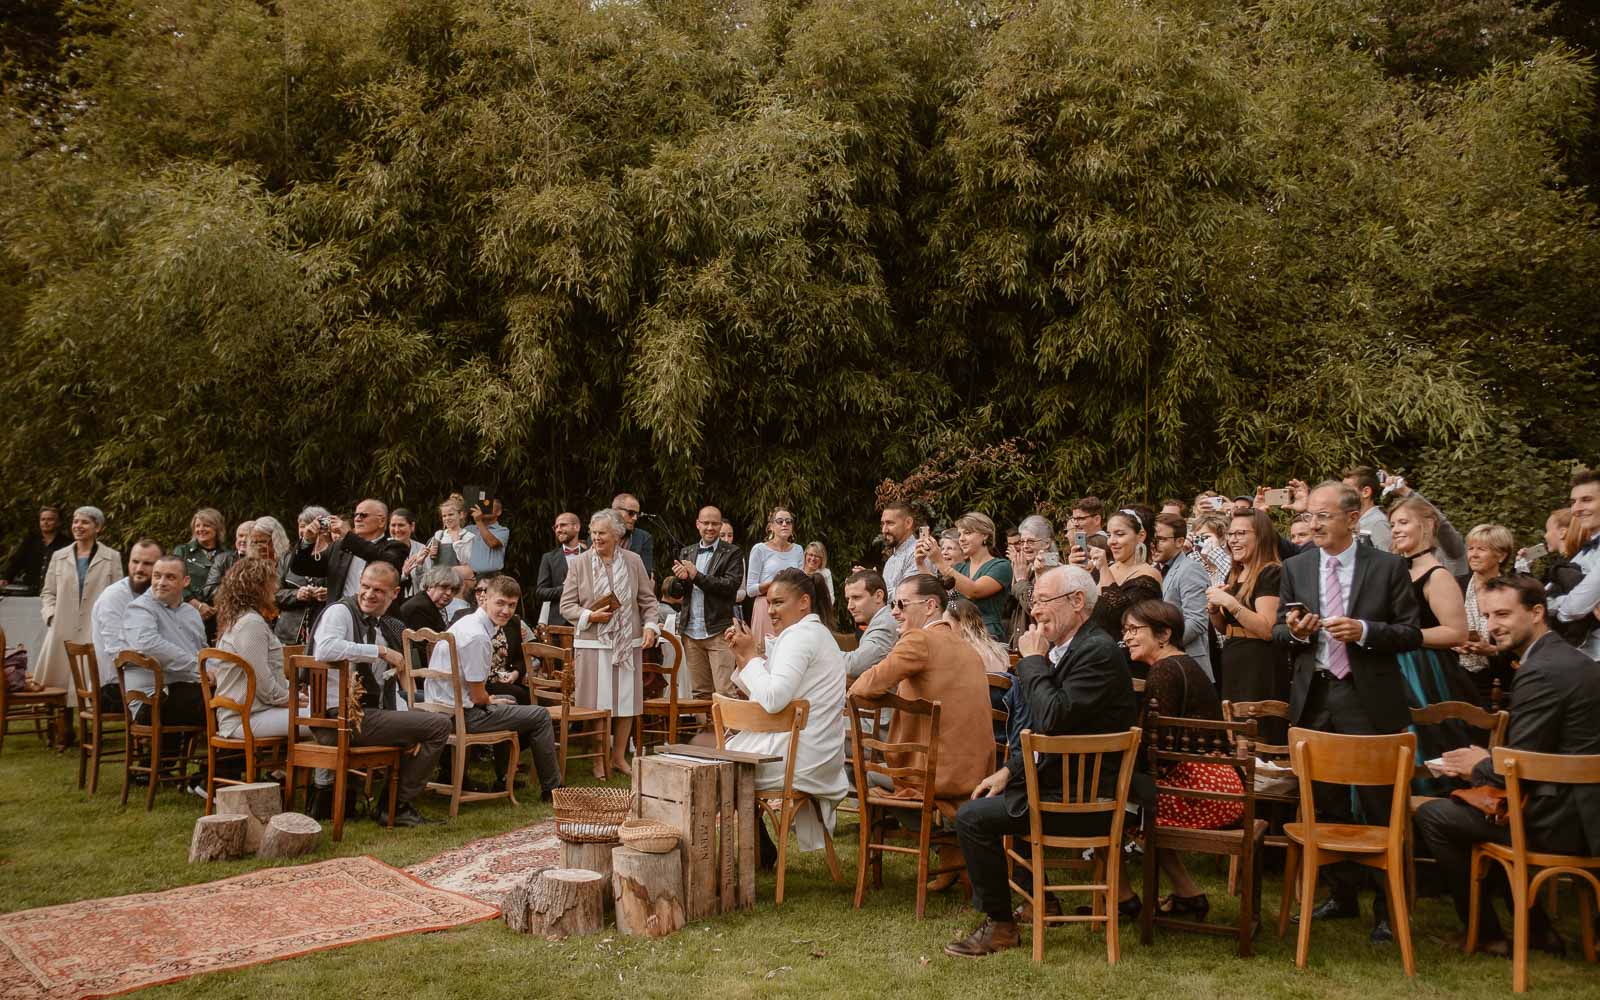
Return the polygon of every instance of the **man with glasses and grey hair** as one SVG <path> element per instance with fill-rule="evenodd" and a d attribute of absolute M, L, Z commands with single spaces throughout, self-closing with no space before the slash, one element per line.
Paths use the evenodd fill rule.
<path fill-rule="evenodd" d="M 313 612 L 312 629 L 324 610 L 338 601 L 355 596 L 359 591 L 362 571 L 372 562 L 387 562 L 400 573 L 409 554 L 409 545 L 387 535 L 389 508 L 382 501 L 368 498 L 357 504 L 351 530 L 340 538 L 334 539 L 331 518 L 318 519 L 316 536 L 308 540 L 304 536 L 289 562 L 289 570 L 307 577 L 322 577 L 326 588 L 324 602 Z"/>
<path fill-rule="evenodd" d="M 1123 732 L 1137 723 L 1137 708 L 1127 660 L 1113 639 L 1092 623 L 1092 614 L 1100 589 L 1085 570 L 1071 565 L 1052 568 L 1039 576 L 1032 599 L 1034 623 L 1018 642 L 1023 658 L 1015 667 L 1021 708 L 1027 713 L 1027 727 L 1042 735 L 1073 735 Z M 1013 913 L 1003 838 L 1029 832 L 1028 796 L 1020 739 L 1011 739 L 1006 765 L 982 781 L 956 815 L 956 828 L 977 907 L 985 920 L 969 935 L 946 946 L 945 954 L 974 959 L 1019 945 L 1018 919 L 1031 919 L 1027 913 Z M 1105 835 L 1111 818 L 1104 814 L 1050 814 L 1043 819 L 1047 835 Z M 1059 755 L 1038 761 L 1039 798 L 1059 800 L 1065 780 Z M 1106 754 L 1101 766 L 1101 787 L 1113 787 L 1121 764 L 1118 755 Z M 1047 909 L 1057 913 L 1059 904 L 1051 897 Z M 1018 879 L 1031 877 L 1019 865 Z"/>

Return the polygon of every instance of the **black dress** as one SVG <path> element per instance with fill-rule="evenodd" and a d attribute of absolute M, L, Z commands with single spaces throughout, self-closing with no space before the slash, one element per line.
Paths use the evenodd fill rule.
<path fill-rule="evenodd" d="M 1421 708 L 1444 701 L 1464 701 L 1476 705 L 1478 692 L 1471 674 L 1460 666 L 1457 655 L 1452 650 L 1420 648 L 1396 654 L 1411 708 Z M 1486 736 L 1458 721 L 1423 727 L 1410 727 L 1417 737 L 1417 763 L 1439 757 L 1446 751 L 1476 744 L 1485 745 Z M 1412 582 L 1421 617 L 1420 626 L 1424 630 L 1438 626 L 1439 622 L 1426 597 L 1427 582 L 1435 572 L 1447 572 L 1443 566 L 1436 566 Z M 1423 795 L 1446 795 L 1452 786 L 1448 779 L 1425 778 L 1413 780 L 1413 793 Z"/>
<path fill-rule="evenodd" d="M 1122 584 L 1107 582 L 1101 585 L 1100 595 L 1091 615 L 1091 620 L 1116 641 L 1126 660 L 1127 654 L 1121 643 L 1123 614 L 1130 606 L 1145 600 L 1160 600 L 1162 596 L 1161 582 L 1153 576 L 1143 575 L 1132 578 Z M 1147 671 L 1146 664 L 1129 661 L 1130 670 L 1135 678 L 1144 679 Z"/>
<path fill-rule="evenodd" d="M 1222 649 L 1223 664 L 1221 688 L 1223 700 L 1238 702 L 1273 700 L 1287 701 L 1289 694 L 1289 665 L 1284 651 L 1272 641 L 1239 635 L 1226 635 Z M 1270 564 L 1262 568 L 1252 592 L 1241 602 L 1254 611 L 1260 598 L 1279 596 L 1282 567 L 1277 564 Z M 1225 611 L 1222 616 L 1227 627 L 1236 629 L 1240 622 L 1230 613 Z"/>

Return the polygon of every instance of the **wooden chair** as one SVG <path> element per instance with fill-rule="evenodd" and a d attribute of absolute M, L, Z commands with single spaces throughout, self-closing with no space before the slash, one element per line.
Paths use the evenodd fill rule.
<path fill-rule="evenodd" d="M 1492 751 L 1494 770 L 1506 778 L 1511 845 L 1483 842 L 1472 848 L 1471 885 L 1466 951 L 1470 954 L 1477 949 L 1482 883 L 1494 862 L 1503 868 L 1511 886 L 1513 923 L 1513 990 L 1519 994 L 1528 991 L 1529 912 L 1541 885 L 1564 875 L 1588 883 L 1590 899 L 1579 898 L 1578 907 L 1585 959 L 1592 963 L 1596 961 L 1594 910 L 1600 899 L 1600 858 L 1530 851 L 1525 827 L 1523 782 L 1546 782 L 1560 784 L 1600 784 L 1600 755 L 1557 755 L 1499 747 Z"/>
<path fill-rule="evenodd" d="M 93 644 L 67 641 L 65 645 L 78 699 L 76 712 L 79 752 L 78 787 L 83 790 L 85 783 L 91 796 L 97 792 L 99 768 L 102 762 L 120 760 L 126 756 L 126 732 L 123 716 L 106 716 L 100 699 L 101 675 Z M 116 738 L 119 744 L 107 748 L 106 743 L 109 738 Z"/>
<path fill-rule="evenodd" d="M 714 695 L 712 710 L 717 749 L 725 749 L 729 732 L 786 732 L 790 735 L 784 755 L 786 769 L 781 789 L 757 788 L 757 797 L 762 812 L 773 819 L 777 829 L 776 905 L 781 905 L 784 897 L 788 836 L 795 817 L 802 806 L 809 805 L 822 821 L 821 808 L 810 794 L 793 789 L 793 780 L 799 737 L 809 716 L 810 703 L 803 699 L 794 700 L 779 713 L 768 713 L 757 703 Z M 824 830 L 824 843 L 831 876 L 836 883 L 842 878 L 831 835 Z"/>
<path fill-rule="evenodd" d="M 1005 851 L 1012 873 L 1009 886 L 1028 900 L 1032 911 L 1032 955 L 1034 962 L 1043 962 L 1045 926 L 1054 923 L 1104 923 L 1108 964 L 1115 965 L 1120 955 L 1118 903 L 1121 883 L 1121 861 L 1127 798 L 1142 731 L 1136 727 L 1122 733 L 1054 736 L 1035 735 L 1029 728 L 1020 734 L 1029 806 L 1030 833 L 1009 839 Z M 1048 835 L 1042 830 L 1045 813 L 1084 816 L 1107 814 L 1109 833 L 1089 836 Z M 1062 757 L 1062 798 L 1058 801 L 1042 801 L 1039 788 L 1038 757 L 1046 754 Z M 1091 892 L 1093 912 L 1082 917 L 1073 913 L 1053 916 L 1046 913 L 1047 895 L 1053 892 Z M 1095 860 L 1089 865 L 1093 882 L 1081 884 L 1048 884 L 1046 864 L 1078 870 L 1086 868 L 1080 857 L 1084 850 L 1096 850 Z M 1121 753 L 1116 789 L 1101 789 L 1101 765 L 1106 754 Z M 1026 864 L 1032 873 L 1029 886 L 1020 885 L 1015 878 L 1016 864 Z M 1047 850 L 1068 851 L 1067 856 L 1047 856 Z"/>
<path fill-rule="evenodd" d="M 1419 709 L 1409 709 L 1413 727 L 1437 725 L 1453 721 L 1461 722 L 1469 727 L 1483 732 L 1487 740 L 1487 748 L 1491 750 L 1501 745 L 1509 726 L 1510 717 L 1508 710 L 1491 711 L 1467 702 L 1445 700 Z M 1417 760 L 1414 767 L 1413 780 L 1428 780 L 1433 778 L 1425 763 Z M 1424 803 L 1438 797 L 1412 794 L 1411 805 L 1413 813 Z"/>
<path fill-rule="evenodd" d="M 1144 731 L 1150 774 L 1161 775 L 1170 768 L 1184 763 L 1229 768 L 1241 775 L 1242 793 L 1203 791 L 1166 785 L 1156 779 L 1156 792 L 1184 799 L 1242 802 L 1243 814 L 1237 827 L 1228 829 L 1196 829 L 1158 825 L 1154 809 L 1143 809 L 1144 857 L 1144 899 L 1148 901 L 1141 914 L 1141 941 L 1152 944 L 1154 925 L 1203 933 L 1236 935 L 1238 956 L 1249 957 L 1260 909 L 1261 849 L 1269 824 L 1256 818 L 1254 782 L 1256 721 L 1228 722 L 1162 716 L 1153 700 Z M 1243 875 L 1238 923 L 1235 928 L 1156 914 L 1160 890 L 1159 849 L 1227 856 Z"/>
<path fill-rule="evenodd" d="M 575 647 L 576 628 L 569 625 L 564 626 L 544 624 L 535 626 L 535 636 L 537 641 L 544 644 L 558 646 L 571 654 Z"/>
<path fill-rule="evenodd" d="M 204 734 L 204 726 L 163 724 L 161 713 L 165 686 L 163 669 L 158 661 L 132 650 L 125 650 L 117 655 L 116 666 L 124 702 L 124 725 L 126 736 L 125 767 L 120 804 L 125 806 L 134 773 L 141 773 L 147 776 L 146 811 L 151 810 L 158 783 L 182 784 L 188 778 L 188 764 L 192 759 L 198 763 L 195 744 Z M 148 670 L 153 678 L 153 694 L 130 689 L 127 678 L 128 669 Z M 150 712 L 149 722 L 143 725 L 135 721 L 140 705 L 148 705 Z M 168 752 L 162 745 L 174 736 L 177 749 Z M 148 761 L 141 760 L 147 753 Z"/>
<path fill-rule="evenodd" d="M 1284 827 L 1290 841 L 1279 920 L 1279 938 L 1287 932 L 1292 886 L 1299 874 L 1301 907 L 1296 956 L 1296 967 L 1306 967 L 1317 877 L 1321 867 L 1347 860 L 1385 872 L 1392 928 L 1399 943 L 1406 976 L 1415 977 L 1407 882 L 1407 856 L 1410 821 L 1408 802 L 1416 744 L 1415 734 L 1408 732 L 1391 735 L 1361 736 L 1326 733 L 1295 727 L 1288 734 L 1293 769 L 1299 781 L 1300 819 Z M 1318 781 L 1351 786 L 1388 786 L 1393 788 L 1389 823 L 1385 826 L 1317 822 L 1312 785 Z"/>
<path fill-rule="evenodd" d="M 936 788 L 941 704 L 924 700 L 907 700 L 889 693 L 874 698 L 848 697 L 849 728 L 855 784 L 860 808 L 860 829 L 857 876 L 854 907 L 860 909 L 866 892 L 868 868 L 872 868 L 874 888 L 882 888 L 882 863 L 884 853 L 911 854 L 917 858 L 915 915 L 920 921 L 924 916 L 930 876 L 965 870 L 965 863 L 930 869 L 931 847 L 956 845 L 954 833 L 937 830 L 937 816 L 953 821 L 962 799 L 937 799 L 926 792 Z M 890 743 L 882 719 L 883 710 L 928 718 L 928 739 L 921 743 Z M 870 782 L 873 773 L 904 786 L 920 787 L 926 793 L 919 797 L 901 797 Z M 895 818 L 895 810 L 918 812 L 920 821 L 916 831 L 900 830 Z M 889 765 L 887 754 L 906 755 L 910 765 Z M 898 831 L 902 840 L 915 842 L 914 848 L 891 842 Z"/>
<path fill-rule="evenodd" d="M 1228 722 L 1257 721 L 1258 738 L 1252 743 L 1254 757 L 1289 766 L 1289 745 L 1264 742 L 1259 738 L 1266 720 L 1273 720 L 1274 726 L 1286 734 L 1289 721 L 1289 706 L 1287 702 L 1272 700 L 1249 702 L 1222 701 L 1223 721 Z M 1299 804 L 1298 794 L 1278 794 L 1267 792 L 1255 792 L 1258 810 L 1270 813 L 1269 832 L 1262 842 L 1262 848 L 1288 850 L 1288 838 L 1281 833 L 1275 834 L 1270 831 L 1275 826 L 1279 829 L 1297 815 Z M 1237 894 L 1238 878 L 1238 859 L 1230 859 L 1228 890 L 1230 895 Z"/>
<path fill-rule="evenodd" d="M 678 679 L 684 665 L 684 650 L 682 639 L 670 632 L 664 632 L 659 638 L 674 651 L 672 666 L 645 662 L 642 667 L 645 674 L 656 674 L 663 678 L 665 697 L 645 699 L 635 723 L 634 740 L 636 754 L 644 754 L 649 736 L 661 737 L 654 742 L 681 743 L 680 733 L 685 731 L 698 733 L 708 727 L 711 699 L 680 698 L 678 691 Z M 646 726 L 646 720 L 656 717 L 663 720 L 659 727 Z M 692 717 L 686 722 L 685 715 Z"/>
<path fill-rule="evenodd" d="M 410 666 L 405 682 L 406 699 L 411 709 L 450 716 L 455 730 L 446 744 L 452 749 L 452 779 L 451 783 L 429 782 L 426 789 L 451 797 L 450 818 L 457 818 L 460 803 L 508 798 L 515 806 L 514 784 L 521 753 L 519 734 L 509 730 L 469 733 L 465 724 L 464 707 L 467 703 L 466 687 L 461 674 L 455 634 L 426 629 L 407 629 L 402 632 L 404 659 L 409 664 L 415 664 L 414 653 L 415 644 L 421 644 L 422 663 L 430 663 L 434 644 L 443 642 L 449 653 L 450 669 L 446 671 L 427 667 Z M 464 791 L 464 785 L 469 754 L 473 746 L 491 746 L 502 743 L 510 743 L 510 754 L 504 788 L 496 791 Z M 433 679 L 449 685 L 453 693 L 453 703 L 443 703 L 426 700 L 426 688 L 422 688 L 420 701 L 417 683 Z"/>
<path fill-rule="evenodd" d="M 5 683 L 0 678 L 0 750 L 3 750 L 5 736 L 14 724 L 31 725 L 40 741 L 48 744 L 59 726 L 60 740 L 67 739 L 70 716 L 66 688 L 46 687 L 37 691 L 8 691 Z M 0 659 L 5 653 L 5 632 L 0 628 Z"/>
<path fill-rule="evenodd" d="M 296 769 L 328 769 L 334 772 L 332 841 L 341 841 L 345 815 L 345 789 L 349 771 L 353 768 L 371 770 L 388 767 L 388 828 L 393 829 L 397 805 L 398 777 L 402 748 L 393 746 L 351 746 L 350 739 L 359 728 L 360 705 L 351 695 L 352 672 L 347 661 L 332 663 L 320 661 L 311 656 L 297 655 L 286 658 L 285 669 L 290 689 L 289 741 L 285 766 L 285 801 L 293 801 Z M 325 744 L 298 736 L 302 728 L 325 729 L 335 733 L 335 743 Z M 334 715 L 327 715 L 326 700 L 330 672 L 337 677 L 338 689 Z M 307 691 L 310 714 L 302 715 L 299 703 L 302 688 Z"/>
<path fill-rule="evenodd" d="M 602 765 L 603 780 L 609 781 L 611 776 L 611 714 L 609 710 L 577 707 L 573 703 L 575 684 L 575 668 L 572 649 L 540 642 L 524 642 L 523 647 L 532 702 L 547 708 L 556 733 L 559 769 L 565 782 L 568 760 L 598 759 Z M 573 754 L 569 745 L 575 740 L 593 740 L 596 748 L 593 752 Z M 545 630 L 554 631 L 558 626 L 544 626 Z M 536 659 L 540 665 L 538 671 L 533 667 Z"/>
<path fill-rule="evenodd" d="M 199 673 L 205 707 L 205 723 L 207 747 L 206 815 L 213 813 L 216 786 L 255 783 L 259 770 L 282 765 L 287 755 L 288 737 L 257 737 L 252 729 L 251 714 L 255 700 L 257 681 L 251 664 L 239 655 L 216 648 L 205 648 L 198 653 Z M 246 680 L 246 697 L 242 703 L 216 694 L 210 663 L 218 663 L 219 669 L 240 670 Z M 217 766 L 220 752 L 240 755 L 244 770 L 242 780 L 217 777 Z M 218 731 L 217 711 L 223 709 L 238 712 L 243 730 L 239 737 L 221 737 Z"/>
<path fill-rule="evenodd" d="M 1014 683 L 1012 675 L 986 674 L 989 689 L 1005 692 L 1010 691 Z M 1003 735 L 1008 731 L 1009 721 L 1009 711 L 1005 708 L 993 708 L 991 699 L 991 717 L 992 723 L 998 724 Z M 996 769 L 1004 765 L 1007 758 L 1009 749 L 1005 737 L 995 741 L 995 751 Z"/>

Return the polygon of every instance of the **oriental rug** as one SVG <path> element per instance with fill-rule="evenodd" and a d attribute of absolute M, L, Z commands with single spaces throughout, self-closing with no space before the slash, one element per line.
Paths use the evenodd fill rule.
<path fill-rule="evenodd" d="M 406 869 L 410 874 L 435 887 L 464 895 L 497 907 L 506 893 L 534 870 L 559 865 L 560 842 L 556 835 L 554 821 L 549 820 L 503 834 L 473 841 Z"/>
<path fill-rule="evenodd" d="M 70 1000 L 109 996 L 213 971 L 232 969 L 398 935 L 446 929 L 495 917 L 496 908 L 429 885 L 372 857 L 360 856 L 295 867 L 267 869 L 214 882 L 162 891 L 0 914 L 0 1000 Z"/>

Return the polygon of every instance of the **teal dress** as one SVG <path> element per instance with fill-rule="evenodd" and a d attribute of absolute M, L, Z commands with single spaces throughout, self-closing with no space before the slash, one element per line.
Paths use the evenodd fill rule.
<path fill-rule="evenodd" d="M 998 580 L 1001 588 L 993 595 L 973 601 L 981 614 L 987 630 L 992 638 L 1003 643 L 1008 640 L 1004 620 L 1005 603 L 1013 581 L 1010 560 L 992 557 L 975 572 L 971 572 L 969 560 L 958 563 L 952 568 L 975 580 L 986 577 Z"/>

